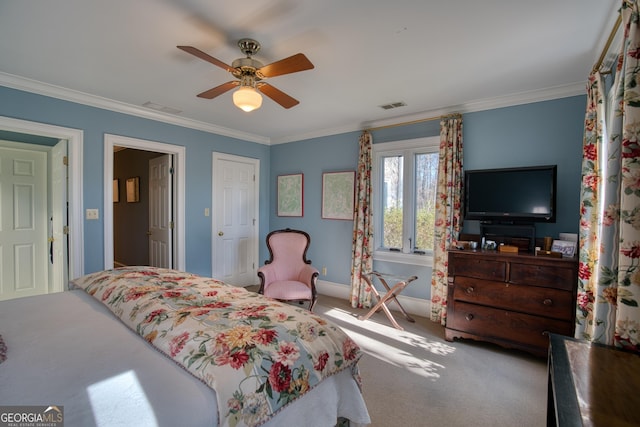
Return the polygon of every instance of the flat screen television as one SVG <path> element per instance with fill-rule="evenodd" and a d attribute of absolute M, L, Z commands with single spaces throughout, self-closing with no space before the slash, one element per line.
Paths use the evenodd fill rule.
<path fill-rule="evenodd" d="M 465 219 L 497 223 L 511 223 L 515 224 L 539 222 L 556 223 L 556 197 L 557 165 L 552 165 L 540 166 L 465 171 L 464 205 Z"/>

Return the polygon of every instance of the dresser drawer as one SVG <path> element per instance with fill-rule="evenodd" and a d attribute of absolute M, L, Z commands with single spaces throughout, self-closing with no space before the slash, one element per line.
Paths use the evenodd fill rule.
<path fill-rule="evenodd" d="M 540 317 L 527 314 L 498 309 L 456 301 L 454 308 L 447 315 L 446 328 L 452 329 L 493 339 L 514 342 L 545 349 L 548 345 L 548 332 L 569 336 L 573 335 L 573 322 Z"/>
<path fill-rule="evenodd" d="M 506 280 L 507 265 L 504 261 L 465 256 L 459 256 L 450 253 L 449 260 L 448 271 L 449 275 L 473 277 L 473 278 L 502 281 Z"/>
<path fill-rule="evenodd" d="M 510 266 L 510 271 L 508 281 L 511 283 L 518 284 L 542 286 L 564 289 L 570 291 L 576 287 L 577 283 L 577 277 L 575 273 L 575 269 L 571 266 L 556 266 L 527 264 L 512 262 Z"/>
<path fill-rule="evenodd" d="M 516 285 L 508 283 L 474 279 L 462 276 L 456 276 L 453 283 L 453 300 L 461 301 L 520 312 L 538 315 L 572 322 L 573 316 L 573 297 L 572 292 L 557 289 L 533 286 Z"/>

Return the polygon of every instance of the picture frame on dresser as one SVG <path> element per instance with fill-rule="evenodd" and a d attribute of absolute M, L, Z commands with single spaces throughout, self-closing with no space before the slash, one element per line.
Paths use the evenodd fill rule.
<path fill-rule="evenodd" d="M 558 252 L 562 253 L 562 256 L 566 258 L 570 258 L 574 257 L 576 251 L 577 243 L 573 241 L 559 240 L 554 240 L 552 244 L 551 251 L 554 252 Z"/>

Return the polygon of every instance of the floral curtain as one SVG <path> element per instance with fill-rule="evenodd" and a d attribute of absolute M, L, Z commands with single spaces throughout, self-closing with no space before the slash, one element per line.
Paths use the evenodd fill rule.
<path fill-rule="evenodd" d="M 447 250 L 453 241 L 458 239 L 461 226 L 461 213 L 463 153 L 462 131 L 463 127 L 461 116 L 457 115 L 451 117 L 443 118 L 440 123 L 440 145 L 436 200 L 434 244 L 434 256 L 431 285 L 431 320 L 446 325 L 447 286 Z"/>
<path fill-rule="evenodd" d="M 588 96 L 583 147 L 581 202 L 579 268 L 576 337 L 608 345 L 613 345 L 640 353 L 639 331 L 640 327 L 640 230 L 640 90 L 638 83 L 640 77 L 640 39 L 638 7 L 637 0 L 623 0 L 621 10 L 624 39 L 611 92 L 611 103 L 605 103 L 603 78 L 597 70 L 588 79 Z"/>
<path fill-rule="evenodd" d="M 371 173 L 372 167 L 372 135 L 365 130 L 359 140 L 359 158 L 357 174 L 355 210 L 353 236 L 351 276 L 351 288 L 350 301 L 353 308 L 371 308 L 372 292 L 367 282 L 362 277 L 363 273 L 373 271 L 373 232 L 371 207 L 372 195 Z"/>

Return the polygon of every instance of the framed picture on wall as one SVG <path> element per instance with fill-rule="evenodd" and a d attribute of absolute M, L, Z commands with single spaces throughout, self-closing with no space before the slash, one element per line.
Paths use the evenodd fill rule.
<path fill-rule="evenodd" d="M 126 194 L 127 202 L 131 203 L 132 202 L 139 202 L 139 177 L 135 177 L 127 179 L 126 184 Z"/>
<path fill-rule="evenodd" d="M 303 217 L 303 173 L 298 174 L 282 175 L 277 176 L 277 216 L 286 217 Z"/>
<path fill-rule="evenodd" d="M 354 216 L 354 197 L 355 171 L 348 171 L 346 172 L 333 172 L 323 173 L 322 182 L 322 213 L 321 218 L 326 219 L 353 220 Z"/>
<path fill-rule="evenodd" d="M 119 179 L 114 179 L 113 182 L 113 201 L 114 203 L 119 202 Z"/>

